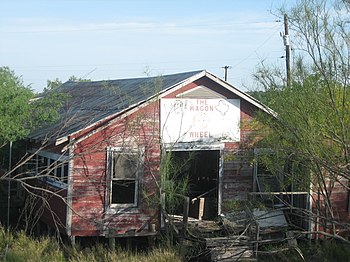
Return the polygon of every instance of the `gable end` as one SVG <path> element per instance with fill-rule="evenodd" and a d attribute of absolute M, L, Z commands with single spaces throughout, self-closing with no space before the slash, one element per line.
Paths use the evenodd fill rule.
<path fill-rule="evenodd" d="M 202 85 L 189 90 L 188 90 L 176 95 L 177 98 L 193 98 L 202 99 L 219 98 L 226 99 L 227 97 L 205 86 Z"/>

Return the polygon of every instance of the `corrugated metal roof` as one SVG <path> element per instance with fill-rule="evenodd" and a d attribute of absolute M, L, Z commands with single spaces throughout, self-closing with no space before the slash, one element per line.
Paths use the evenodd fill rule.
<path fill-rule="evenodd" d="M 68 81 L 61 86 L 57 91 L 68 95 L 67 103 L 61 114 L 61 121 L 53 125 L 48 126 L 34 132 L 30 136 L 31 139 L 39 140 L 46 137 L 55 140 L 70 135 L 91 125 L 109 116 L 113 115 L 126 109 L 131 106 L 144 101 L 162 91 L 182 82 L 187 79 L 203 71 L 201 70 L 156 77 L 150 77 L 126 79 L 85 82 L 74 82 Z"/>

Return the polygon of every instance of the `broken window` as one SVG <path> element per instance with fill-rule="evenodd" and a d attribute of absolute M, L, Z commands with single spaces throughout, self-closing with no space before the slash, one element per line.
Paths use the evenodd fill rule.
<path fill-rule="evenodd" d="M 26 173 L 31 175 L 35 175 L 37 168 L 37 156 L 34 156 L 27 160 L 27 162 L 25 164 L 25 171 Z"/>
<path fill-rule="evenodd" d="M 68 162 L 65 156 L 57 155 L 51 153 L 41 152 L 32 156 L 28 161 L 25 172 L 30 175 L 36 175 L 40 179 L 47 182 L 54 186 L 61 187 L 65 187 L 68 181 Z"/>
<path fill-rule="evenodd" d="M 137 204 L 139 182 L 138 182 L 140 174 L 140 161 L 139 154 L 134 151 L 129 152 L 119 151 L 113 151 L 112 154 L 111 175 L 110 202 L 111 205 L 119 205 L 136 206 Z"/>
<path fill-rule="evenodd" d="M 275 192 L 284 191 L 281 187 L 281 178 L 271 172 L 265 164 L 260 161 L 257 161 L 256 170 L 256 176 L 257 188 L 259 192 Z"/>
<path fill-rule="evenodd" d="M 308 165 L 308 163 L 294 155 L 281 154 L 278 151 L 274 152 L 268 149 L 255 149 L 254 181 L 255 181 L 254 187 L 255 191 L 264 192 L 305 192 L 309 190 L 310 186 L 310 171 Z"/>
<path fill-rule="evenodd" d="M 68 183 L 68 162 L 63 162 L 62 165 L 63 165 L 62 172 L 63 172 L 62 177 L 62 182 L 64 183 Z"/>
<path fill-rule="evenodd" d="M 68 163 L 66 162 L 56 161 L 56 168 L 55 172 L 56 174 L 55 176 L 57 180 L 63 182 L 63 183 L 67 183 L 68 177 Z"/>
<path fill-rule="evenodd" d="M 254 179 L 256 184 L 254 185 L 255 191 L 262 192 L 278 192 L 285 191 L 285 188 L 283 186 L 284 178 L 282 170 L 285 163 L 279 163 L 276 158 L 275 154 L 271 150 L 265 149 L 255 149 L 255 164 Z"/>
<path fill-rule="evenodd" d="M 48 158 L 44 157 L 45 156 L 38 155 L 38 168 L 37 173 L 42 176 L 44 171 L 45 171 L 48 166 Z"/>

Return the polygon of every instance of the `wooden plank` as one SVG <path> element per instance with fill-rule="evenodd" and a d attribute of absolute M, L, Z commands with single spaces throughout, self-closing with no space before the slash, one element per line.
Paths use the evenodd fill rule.
<path fill-rule="evenodd" d="M 211 257 L 212 261 L 236 261 L 240 259 L 248 258 L 252 258 L 253 254 L 252 249 L 247 246 L 237 246 L 239 247 L 221 248 L 213 248 L 211 251 Z"/>
<path fill-rule="evenodd" d="M 142 232 L 133 232 L 121 234 L 115 234 L 112 232 L 111 231 L 108 235 L 109 238 L 116 238 L 133 237 L 140 237 L 151 236 L 155 236 L 159 233 L 157 232 L 144 231 Z"/>
<path fill-rule="evenodd" d="M 209 238 L 205 238 L 207 248 L 208 247 L 224 246 L 239 245 L 247 245 L 249 238 L 250 237 L 237 235 L 235 236 L 221 237 Z"/>
<path fill-rule="evenodd" d="M 293 247 L 297 247 L 298 246 L 297 241 L 295 238 L 294 233 L 292 231 L 288 231 L 285 233 L 288 240 L 287 241 L 289 246 Z"/>
<path fill-rule="evenodd" d="M 184 197 L 183 216 L 184 214 L 183 219 L 183 223 L 184 231 L 186 232 L 188 228 L 188 222 L 189 206 L 190 201 L 189 197 L 185 196 L 187 197 Z"/>
<path fill-rule="evenodd" d="M 306 195 L 310 193 L 306 192 L 251 192 L 248 194 L 253 195 Z"/>
<path fill-rule="evenodd" d="M 199 203 L 198 218 L 200 220 L 202 220 L 204 214 L 205 198 L 201 198 L 199 199 Z"/>

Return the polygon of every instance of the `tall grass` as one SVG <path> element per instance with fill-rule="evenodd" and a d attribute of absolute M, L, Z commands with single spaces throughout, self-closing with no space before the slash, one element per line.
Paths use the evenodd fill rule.
<path fill-rule="evenodd" d="M 106 250 L 103 246 L 98 246 L 90 250 L 85 250 L 80 252 L 74 251 L 70 259 L 74 261 L 82 262 L 85 261 L 93 262 L 110 261 L 127 262 L 131 261 L 136 262 L 177 262 L 183 260 L 172 251 L 164 249 L 157 249 L 153 250 L 148 253 L 137 253 L 116 248 L 118 249 L 113 252 Z"/>
<path fill-rule="evenodd" d="M 14 234 L 8 234 L 3 231 L 0 234 L 0 261 L 12 262 L 29 262 L 46 261 L 50 262 L 71 261 L 83 262 L 87 261 L 91 262 L 114 261 L 128 262 L 126 261 L 155 262 L 155 261 L 166 262 L 181 261 L 181 257 L 174 251 L 167 249 L 158 248 L 146 253 L 139 253 L 130 251 L 126 251 L 119 248 L 115 251 L 111 251 L 100 245 L 97 245 L 93 248 L 81 250 L 70 248 L 60 246 L 58 242 L 53 238 L 47 237 L 43 237 L 39 239 L 34 239 L 21 232 Z"/>
<path fill-rule="evenodd" d="M 1 234 L 0 240 L 1 256 L 2 261 L 14 262 L 29 261 L 27 262 L 36 261 L 67 261 L 58 243 L 52 239 L 45 237 L 41 238 L 37 240 L 29 237 L 23 232 L 20 232 L 14 236 L 10 233 Z"/>
<path fill-rule="evenodd" d="M 296 250 L 292 249 L 288 251 L 273 253 L 269 254 L 259 255 L 259 261 L 265 262 L 280 262 L 284 261 L 293 262 L 314 261 L 321 262 L 346 262 L 350 261 L 350 246 L 347 244 L 327 240 L 329 241 L 317 242 L 319 243 L 311 242 L 303 242 L 299 243 L 299 249 L 304 258 L 304 259 L 300 256 Z M 272 251 L 284 250 L 288 246 L 277 246 L 272 245 L 268 247 L 267 246 L 265 252 Z"/>

